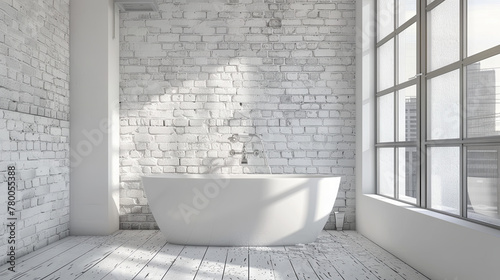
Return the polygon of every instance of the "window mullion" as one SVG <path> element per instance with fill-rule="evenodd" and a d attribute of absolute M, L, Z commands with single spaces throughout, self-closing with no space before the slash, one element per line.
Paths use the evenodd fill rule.
<path fill-rule="evenodd" d="M 395 0 L 394 3 L 394 49 L 394 83 L 395 87 L 398 83 L 399 63 L 399 34 L 396 33 L 399 21 L 399 15 L 398 11 L 399 1 Z M 397 91 L 394 91 L 393 98 L 394 110 L 394 120 L 393 141 L 397 143 L 399 121 L 398 120 L 398 108 Z M 394 176 L 394 198 L 398 200 L 398 190 L 399 186 L 398 177 L 399 173 L 398 162 L 398 149 L 394 147 Z"/>
<path fill-rule="evenodd" d="M 466 166 L 467 159 L 466 150 L 466 146 L 462 145 L 461 148 L 461 158 L 462 160 L 461 165 L 462 163 L 461 170 L 462 176 L 460 177 L 461 181 L 461 189 L 460 187 L 461 193 L 461 215 L 463 218 L 467 218 L 467 164 Z"/>
<path fill-rule="evenodd" d="M 462 64 L 460 68 L 460 107 L 461 111 L 460 126 L 460 135 L 462 141 L 466 138 L 466 123 L 467 119 L 466 96 L 466 69 L 463 62 L 466 57 L 466 44 L 467 40 L 466 27 L 467 19 L 466 0 L 461 0 L 460 3 L 460 61 Z M 466 166 L 466 157 L 465 146 L 462 142 L 460 152 L 461 150 L 460 160 L 461 158 L 460 179 L 460 202 L 461 207 L 460 211 L 461 216 L 465 218 L 467 217 L 467 189 Z"/>
<path fill-rule="evenodd" d="M 427 162 L 426 152 L 427 148 L 425 144 L 426 136 L 426 121 L 427 117 L 426 112 L 426 89 L 427 73 L 426 69 L 427 59 L 427 48 L 426 46 L 427 42 L 426 15 L 427 17 L 426 8 L 426 0 L 422 0 L 417 3 L 419 3 L 419 8 L 417 9 L 418 23 L 417 25 L 420 43 L 417 55 L 418 57 L 418 73 L 423 73 L 419 78 L 417 93 L 419 107 L 418 125 L 418 139 L 417 143 L 419 167 L 418 173 L 418 205 L 423 208 L 427 208 L 427 174 L 426 170 Z"/>
<path fill-rule="evenodd" d="M 399 180 L 400 176 L 399 171 L 399 148 L 394 147 L 394 157 L 395 155 L 394 164 L 394 170 L 395 174 L 394 183 L 394 198 L 398 199 L 398 200 L 400 199 L 399 194 Z"/>

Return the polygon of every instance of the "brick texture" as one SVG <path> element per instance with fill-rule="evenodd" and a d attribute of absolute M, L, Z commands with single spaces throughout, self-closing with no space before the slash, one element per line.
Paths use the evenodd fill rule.
<path fill-rule="evenodd" d="M 7 229 L 7 167 L 13 164 L 16 168 L 16 182 L 18 186 L 16 197 L 16 258 L 69 235 L 69 4 L 69 0 L 1 0 L 0 5 L 0 208 L 0 252 L 0 263 L 6 263 L 7 244 L 10 233 Z"/>
<path fill-rule="evenodd" d="M 231 143 L 227 139 L 234 133 L 254 133 L 262 135 L 263 143 L 254 138 L 245 146 L 247 150 L 265 150 L 273 174 L 330 174 L 342 177 L 341 187 L 333 210 L 346 212 L 344 229 L 355 229 L 355 185 L 354 168 L 355 146 L 355 76 L 355 0 L 306 1 L 302 0 L 233 0 L 229 1 L 159 0 L 160 12 L 150 13 L 122 13 L 120 22 L 121 58 L 121 119 L 120 170 L 121 178 L 120 201 L 120 225 L 122 229 L 143 229 L 156 228 L 156 224 L 150 212 L 140 180 L 140 175 L 156 173 L 269 173 L 263 158 L 250 155 L 248 165 L 241 165 L 239 156 L 230 156 L 230 150 L 242 151 L 244 145 Z M 334 228 L 333 215 L 325 228 Z"/>

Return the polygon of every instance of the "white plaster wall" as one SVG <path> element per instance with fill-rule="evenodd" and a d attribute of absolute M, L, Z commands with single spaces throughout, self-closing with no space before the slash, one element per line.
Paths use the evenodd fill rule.
<path fill-rule="evenodd" d="M 119 82 L 118 59 L 118 36 L 113 37 L 115 24 L 113 0 L 71 0 L 71 36 L 70 40 L 71 54 L 71 95 L 70 102 L 72 110 L 71 121 L 71 197 L 70 230 L 72 235 L 103 235 L 112 233 L 118 229 L 118 208 L 117 204 L 118 182 L 117 174 L 118 138 L 118 86 Z"/>
<path fill-rule="evenodd" d="M 497 279 L 500 274 L 500 267 L 497 263 L 500 259 L 500 231 L 410 206 L 373 195 L 375 191 L 374 130 L 374 98 L 370 97 L 374 94 L 374 39 L 371 32 L 374 22 L 375 1 L 371 0 L 357 1 L 357 41 L 358 45 L 357 58 L 357 135 L 356 172 L 357 182 L 356 200 L 357 206 L 356 227 L 359 232 L 430 278 L 437 280 Z"/>

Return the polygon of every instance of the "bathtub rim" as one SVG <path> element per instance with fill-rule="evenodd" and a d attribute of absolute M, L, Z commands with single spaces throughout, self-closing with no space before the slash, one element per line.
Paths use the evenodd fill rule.
<path fill-rule="evenodd" d="M 316 179 L 337 178 L 341 178 L 343 177 L 338 175 L 320 174 L 190 174 L 168 173 L 164 173 L 162 174 L 155 174 L 141 175 L 141 178 L 153 178 L 176 179 L 215 179 L 219 178 L 228 179 Z"/>

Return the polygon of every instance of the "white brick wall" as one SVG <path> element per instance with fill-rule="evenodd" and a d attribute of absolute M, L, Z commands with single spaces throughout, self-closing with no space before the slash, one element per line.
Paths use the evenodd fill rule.
<path fill-rule="evenodd" d="M 355 107 L 354 101 L 355 37 L 354 0 L 240 0 L 222 1 L 180 0 L 160 0 L 160 13 L 121 13 L 121 20 L 121 229 L 156 227 L 140 183 L 140 175 L 152 173 L 205 173 L 211 171 L 211 160 L 223 158 L 225 167 L 216 170 L 225 173 L 267 173 L 262 159 L 249 156 L 249 165 L 240 165 L 239 158 L 228 155 L 230 149 L 241 150 L 242 144 L 232 144 L 226 139 L 233 133 L 257 133 L 263 136 L 273 173 L 287 173 L 330 174 L 342 176 L 342 185 L 333 210 L 346 212 L 345 229 L 355 229 L 354 143 Z M 261 144 L 255 140 L 250 148 L 261 149 Z M 334 224 L 330 220 L 326 228 L 332 228 Z"/>
<path fill-rule="evenodd" d="M 12 165 L 16 166 L 16 177 L 18 186 L 16 205 L 17 226 L 16 233 L 16 256 L 18 257 L 65 237 L 69 234 L 69 42 L 69 0 L 42 0 L 38 1 L 26 0 L 2 0 L 0 4 L 0 222 L 0 265 L 6 261 L 8 231 L 6 227 L 7 219 L 7 166 Z"/>

